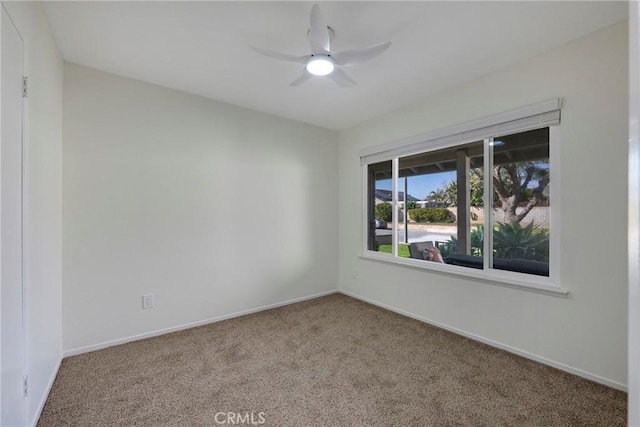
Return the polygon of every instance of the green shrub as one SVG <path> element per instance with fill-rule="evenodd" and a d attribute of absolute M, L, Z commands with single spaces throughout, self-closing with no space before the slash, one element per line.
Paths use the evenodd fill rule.
<path fill-rule="evenodd" d="M 483 252 L 484 244 L 484 226 L 477 226 L 470 231 L 470 237 L 471 255 L 478 256 L 482 256 Z M 450 238 L 447 242 L 443 242 L 441 252 L 442 256 L 446 257 L 457 250 L 458 241 L 456 236 L 450 236 Z"/>
<path fill-rule="evenodd" d="M 418 208 L 416 209 L 409 209 L 408 214 L 410 219 L 418 223 L 451 223 L 455 222 L 455 215 L 446 208 Z"/>
<path fill-rule="evenodd" d="M 525 226 L 518 223 L 512 224 L 497 223 L 493 228 L 493 256 L 498 258 L 524 259 L 545 262 L 549 262 L 549 232 L 531 223 Z M 471 255 L 478 256 L 482 256 L 484 244 L 484 226 L 478 226 L 470 232 L 471 246 Z M 445 258 L 451 254 L 457 252 L 458 239 L 452 235 L 449 240 L 438 245 L 441 255 Z"/>
<path fill-rule="evenodd" d="M 523 227 L 520 223 L 509 224 L 505 223 L 499 223 L 494 228 L 494 233 L 493 237 L 494 245 L 494 256 L 501 258 L 535 259 L 539 261 L 548 262 L 549 244 L 549 235 L 548 231 L 536 226 L 532 222 Z"/>
<path fill-rule="evenodd" d="M 392 207 L 391 203 L 387 202 L 383 202 L 375 205 L 375 219 L 384 220 L 382 221 L 391 222 L 392 220 Z"/>
<path fill-rule="evenodd" d="M 407 201 L 407 207 L 409 210 L 418 208 L 420 207 L 418 203 L 415 201 Z"/>

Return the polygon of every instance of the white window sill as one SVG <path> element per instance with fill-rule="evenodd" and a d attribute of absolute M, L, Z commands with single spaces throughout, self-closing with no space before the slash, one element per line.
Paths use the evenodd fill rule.
<path fill-rule="evenodd" d="M 360 258 L 368 260 L 377 261 L 434 272 L 441 274 L 457 277 L 470 278 L 485 283 L 519 289 L 531 292 L 549 295 L 563 298 L 567 298 L 569 291 L 552 282 L 549 278 L 538 276 L 491 269 L 487 270 L 483 270 L 419 260 L 408 258 L 397 258 L 389 254 L 372 251 L 365 251 L 359 255 Z"/>

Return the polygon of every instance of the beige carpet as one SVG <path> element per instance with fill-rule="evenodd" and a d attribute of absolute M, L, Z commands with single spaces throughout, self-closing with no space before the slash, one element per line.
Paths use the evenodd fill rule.
<path fill-rule="evenodd" d="M 200 426 L 261 424 L 269 426 L 612 426 L 626 424 L 626 394 L 373 306 L 343 295 L 336 294 L 302 303 L 73 357 L 64 360 L 38 426 Z"/>

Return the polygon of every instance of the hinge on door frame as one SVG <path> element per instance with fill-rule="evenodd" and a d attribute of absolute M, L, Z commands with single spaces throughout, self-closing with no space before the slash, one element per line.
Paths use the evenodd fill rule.
<path fill-rule="evenodd" d="M 22 96 L 24 97 L 28 97 L 28 78 L 27 76 L 23 76 L 22 79 Z"/>
<path fill-rule="evenodd" d="M 24 397 L 28 397 L 28 375 L 25 375 L 23 378 L 23 395 Z"/>

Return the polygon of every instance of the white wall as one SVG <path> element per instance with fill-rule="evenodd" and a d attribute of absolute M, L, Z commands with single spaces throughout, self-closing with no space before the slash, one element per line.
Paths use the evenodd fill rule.
<path fill-rule="evenodd" d="M 63 187 L 63 312 L 64 348 L 69 354 L 116 340 L 201 321 L 337 289 L 337 163 L 337 134 L 331 131 L 66 63 L 64 70 Z M 155 294 L 155 309 L 142 310 L 142 294 Z"/>
<path fill-rule="evenodd" d="M 340 287 L 345 291 L 521 352 L 621 388 L 627 383 L 627 250 L 626 246 L 628 78 L 627 24 L 622 23 L 565 45 L 548 53 L 439 94 L 416 104 L 339 133 L 340 187 Z M 359 150 L 373 146 L 499 113 L 556 97 L 564 98 L 561 129 L 562 264 L 561 285 L 570 291 L 569 299 L 565 299 L 357 258 L 361 248 L 361 217 L 362 183 Z M 593 209 L 595 199 L 599 208 Z"/>
<path fill-rule="evenodd" d="M 26 43 L 26 59 L 30 90 L 28 102 L 27 131 L 27 161 L 26 180 L 28 184 L 28 208 L 26 212 L 27 236 L 26 274 L 27 278 L 27 339 L 26 343 L 27 357 L 26 369 L 29 376 L 28 421 L 33 424 L 42 408 L 62 357 L 61 300 L 62 296 L 61 279 L 61 187 L 62 87 L 63 64 L 40 3 L 36 2 L 3 2 Z"/>

